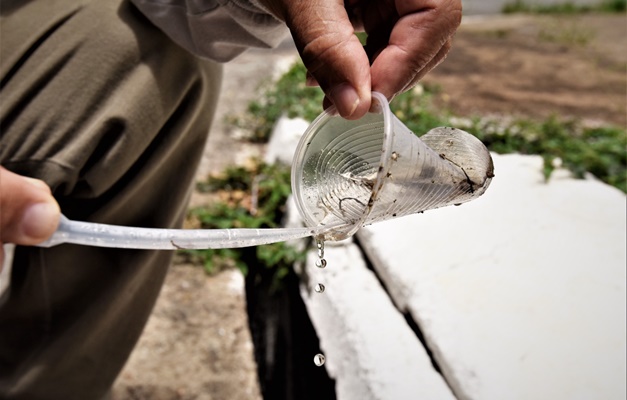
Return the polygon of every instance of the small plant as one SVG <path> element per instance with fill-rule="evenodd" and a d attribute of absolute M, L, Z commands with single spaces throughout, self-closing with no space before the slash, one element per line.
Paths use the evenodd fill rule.
<path fill-rule="evenodd" d="M 248 114 L 245 118 L 239 117 L 229 117 L 230 121 L 250 132 L 250 140 L 254 142 L 267 142 L 275 122 L 284 114 L 290 118 L 299 117 L 312 121 L 320 112 L 324 94 L 319 87 L 306 87 L 306 70 L 302 64 L 298 62 L 276 82 L 261 88 L 262 96 L 248 104 Z"/>
<path fill-rule="evenodd" d="M 193 208 L 190 212 L 187 221 L 193 226 L 204 229 L 257 228 L 274 228 L 279 226 L 284 214 L 286 201 L 291 192 L 289 167 L 281 165 L 270 165 L 257 161 L 246 167 L 230 167 L 220 176 L 209 177 L 206 181 L 198 184 L 198 191 L 221 194 L 224 199 L 206 207 Z M 304 260 L 305 252 L 296 249 L 284 242 L 268 245 L 238 249 L 182 250 L 181 254 L 192 262 L 202 264 L 208 273 L 214 273 L 225 268 L 237 267 L 246 274 L 252 262 L 263 267 L 273 276 L 276 288 L 280 283 L 281 279 L 286 276 L 294 262 Z"/>

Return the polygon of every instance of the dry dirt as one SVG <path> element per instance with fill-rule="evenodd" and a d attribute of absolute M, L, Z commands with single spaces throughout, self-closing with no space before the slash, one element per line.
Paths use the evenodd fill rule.
<path fill-rule="evenodd" d="M 623 126 L 627 124 L 626 102 L 627 24 L 625 15 L 559 18 L 523 17 L 469 18 L 456 37 L 454 47 L 446 61 L 426 78 L 425 82 L 439 86 L 438 104 L 460 115 L 483 114 L 515 115 L 542 118 L 552 115 L 570 116 L 593 122 L 607 122 Z M 113 389 L 112 397 L 116 400 L 137 399 L 171 400 L 176 399 L 260 399 L 250 334 L 248 328 L 242 275 L 235 270 L 208 277 L 201 268 L 174 263 L 151 318 L 139 343 Z M 222 101 L 198 177 L 220 171 L 224 166 L 245 160 L 248 156 L 261 154 L 263 147 L 243 143 L 234 138 L 232 127 L 224 123 L 223 115 L 241 113 L 260 82 L 272 76 L 276 66 L 288 64 L 296 56 L 293 48 L 288 45 L 273 52 L 254 51 L 243 55 L 226 68 Z M 191 200 L 197 204 L 204 200 L 197 195 Z"/>
<path fill-rule="evenodd" d="M 499 114 L 530 117 L 543 119 L 553 115 L 577 118 L 592 122 L 608 122 L 624 127 L 627 123 L 626 101 L 627 31 L 627 19 L 625 15 L 586 15 L 559 18 L 519 16 L 495 17 L 488 19 L 477 17 L 469 17 L 456 36 L 453 48 L 446 60 L 423 80 L 441 87 L 438 103 L 460 115 L 485 114 Z"/>

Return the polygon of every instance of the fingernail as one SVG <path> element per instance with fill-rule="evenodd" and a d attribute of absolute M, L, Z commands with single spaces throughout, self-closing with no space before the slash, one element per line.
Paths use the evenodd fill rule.
<path fill-rule="evenodd" d="M 36 203 L 27 208 L 23 216 L 21 223 L 21 228 L 22 234 L 31 239 L 36 240 L 45 240 L 54 232 L 59 222 L 60 211 L 56 203 Z"/>
<path fill-rule="evenodd" d="M 341 116 L 347 118 L 353 115 L 360 103 L 360 99 L 355 89 L 350 84 L 341 84 L 330 90 L 330 98 L 338 110 Z"/>

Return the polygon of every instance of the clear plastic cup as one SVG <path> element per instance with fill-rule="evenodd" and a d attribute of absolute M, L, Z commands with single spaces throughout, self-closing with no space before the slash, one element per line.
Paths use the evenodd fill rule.
<path fill-rule="evenodd" d="M 354 234 L 362 226 L 427 210 L 470 201 L 484 193 L 494 175 L 492 159 L 486 147 L 473 135 L 455 128 L 435 128 L 420 138 L 413 133 L 391 112 L 386 97 L 374 92 L 372 110 L 361 119 L 352 121 L 341 118 L 333 107 L 322 113 L 307 129 L 297 147 L 292 167 L 292 188 L 298 209 L 306 225 L 310 227 L 338 226 L 325 234 L 324 240 L 341 240 Z"/>

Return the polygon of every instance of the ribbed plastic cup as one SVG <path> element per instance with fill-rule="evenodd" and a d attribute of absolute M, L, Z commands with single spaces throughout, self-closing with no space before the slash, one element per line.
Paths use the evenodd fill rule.
<path fill-rule="evenodd" d="M 328 240 L 342 240 L 352 235 L 362 226 L 440 207 L 460 204 L 476 198 L 485 192 L 493 176 L 493 163 L 489 151 L 475 136 L 458 129 L 445 127 L 433 129 L 420 138 L 413 133 L 391 112 L 386 97 L 374 91 L 372 110 L 361 119 L 352 121 L 341 118 L 332 107 L 317 117 L 304 134 L 296 150 L 292 167 L 292 189 L 298 209 L 307 226 L 313 227 L 341 225 L 324 236 Z"/>

